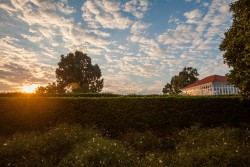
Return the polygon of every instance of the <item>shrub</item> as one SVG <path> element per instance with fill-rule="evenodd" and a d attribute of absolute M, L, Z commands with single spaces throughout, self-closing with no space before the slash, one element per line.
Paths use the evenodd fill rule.
<path fill-rule="evenodd" d="M 85 142 L 94 136 L 99 134 L 96 131 L 91 129 L 85 130 L 79 125 L 70 126 L 66 124 L 62 124 L 51 129 L 44 133 L 31 133 L 15 134 L 11 139 L 1 140 L 0 155 L 0 166 L 56 166 L 61 160 L 65 156 L 72 150 L 80 143 Z"/>
<path fill-rule="evenodd" d="M 179 143 L 176 147 L 176 153 L 173 157 L 171 161 L 171 166 L 195 167 L 199 167 L 201 166 L 206 167 L 221 166 L 233 167 L 238 166 L 245 167 L 249 166 L 250 162 L 250 156 L 249 152 L 250 146 L 250 133 L 249 129 L 227 128 L 221 128 L 223 127 L 207 129 L 202 129 L 196 126 L 189 129 L 182 130 L 179 134 Z"/>
<path fill-rule="evenodd" d="M 179 129 L 190 127 L 195 124 L 199 124 L 203 127 L 214 127 L 223 125 L 227 125 L 237 127 L 242 123 L 249 124 L 250 120 L 249 114 L 250 108 L 250 103 L 244 103 L 237 97 L 161 97 L 150 97 L 112 97 L 80 98 L 70 97 L 66 98 L 58 97 L 54 97 L 10 98 L 0 98 L 0 134 L 5 135 L 11 135 L 16 132 L 30 131 L 34 130 L 41 129 L 63 123 L 95 126 L 103 132 L 112 137 L 118 137 L 130 131 L 135 131 L 139 132 L 152 131 L 156 134 L 162 134 L 160 133 L 170 134 Z"/>
<path fill-rule="evenodd" d="M 124 166 L 136 166 L 138 165 L 133 152 L 130 148 L 127 148 L 124 146 L 118 141 L 105 139 L 101 137 L 94 137 L 85 144 L 78 145 L 72 152 L 63 159 L 59 165 L 61 167 L 72 167 L 85 166 L 89 167 L 94 166 L 105 166 L 109 167 Z"/>
<path fill-rule="evenodd" d="M 129 132 L 122 136 L 122 140 L 124 144 L 132 147 L 136 150 L 140 151 L 141 152 L 149 152 L 159 150 L 165 151 L 166 150 L 170 150 L 174 148 L 174 139 L 170 136 L 163 136 L 163 137 L 155 135 L 154 133 L 149 131 L 145 132 L 138 132 L 134 131 L 136 132 Z"/>

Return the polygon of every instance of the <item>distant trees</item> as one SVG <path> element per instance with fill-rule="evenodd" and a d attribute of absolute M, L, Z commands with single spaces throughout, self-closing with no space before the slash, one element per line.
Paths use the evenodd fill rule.
<path fill-rule="evenodd" d="M 63 90 L 67 87 L 73 91 L 74 92 L 86 92 L 84 93 L 91 92 L 96 93 L 101 91 L 103 87 L 103 79 L 101 79 L 101 71 L 98 65 L 97 64 L 93 65 L 92 66 L 91 58 L 86 55 L 88 54 L 85 54 L 79 51 L 76 51 L 74 55 L 74 53 L 70 53 L 66 56 L 62 55 L 61 58 L 60 62 L 58 64 L 59 67 L 56 70 L 56 74 L 58 89 L 62 91 Z"/>
<path fill-rule="evenodd" d="M 197 76 L 199 76 L 197 69 L 190 67 L 184 67 L 182 71 L 179 72 L 179 75 L 177 75 L 173 76 L 170 82 L 165 85 L 162 91 L 165 94 L 177 94 L 181 93 L 181 89 L 197 81 L 199 81 L 198 80 Z"/>
<path fill-rule="evenodd" d="M 229 81 L 230 82 L 235 85 L 239 88 L 243 97 L 250 99 L 250 0 L 239 0 L 230 4 L 230 10 L 233 14 L 232 19 L 233 17 L 233 22 L 231 27 L 224 33 L 225 37 L 221 44 L 219 48 L 221 51 L 225 51 L 223 56 L 224 60 L 224 63 L 228 64 L 229 67 L 232 67 L 232 69 L 228 75 Z"/>

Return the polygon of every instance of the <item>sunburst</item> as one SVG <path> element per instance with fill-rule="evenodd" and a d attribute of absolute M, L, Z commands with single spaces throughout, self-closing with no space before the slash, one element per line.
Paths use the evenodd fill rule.
<path fill-rule="evenodd" d="M 41 85 L 37 84 L 31 84 L 29 85 L 25 85 L 21 87 L 21 91 L 27 93 L 34 93 L 37 87 Z"/>

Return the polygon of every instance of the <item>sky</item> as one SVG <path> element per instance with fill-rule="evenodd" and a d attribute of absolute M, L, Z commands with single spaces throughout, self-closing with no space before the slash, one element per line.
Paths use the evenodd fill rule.
<path fill-rule="evenodd" d="M 173 76 L 178 74 L 184 67 L 192 67 L 198 69 L 199 79 L 215 74 L 224 75 L 229 72 L 228 66 L 223 63 L 223 53 L 218 49 L 226 31 L 232 23 L 228 5 L 234 0 L 111 0 L 0 0 L 0 92 L 13 91 L 19 91 L 27 85 L 45 85 L 56 81 L 55 70 L 62 54 L 66 55 L 77 50 L 84 52 L 92 59 L 92 64 L 98 64 L 102 72 L 102 78 L 104 78 L 104 87 L 102 92 L 107 92 L 123 94 L 161 94 L 164 86 Z"/>

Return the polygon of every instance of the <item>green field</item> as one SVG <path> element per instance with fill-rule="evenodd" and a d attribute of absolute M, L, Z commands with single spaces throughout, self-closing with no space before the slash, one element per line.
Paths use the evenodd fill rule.
<path fill-rule="evenodd" d="M 0 94 L 0 101 L 0 166 L 124 166 L 151 166 L 155 167 L 162 166 L 198 166 L 249 166 L 250 162 L 250 105 L 249 101 L 243 101 L 238 97 L 233 96 L 209 97 L 189 97 L 177 96 L 173 97 L 152 95 L 148 96 L 136 95 L 125 96 L 108 94 L 80 94 L 48 95 Z"/>

